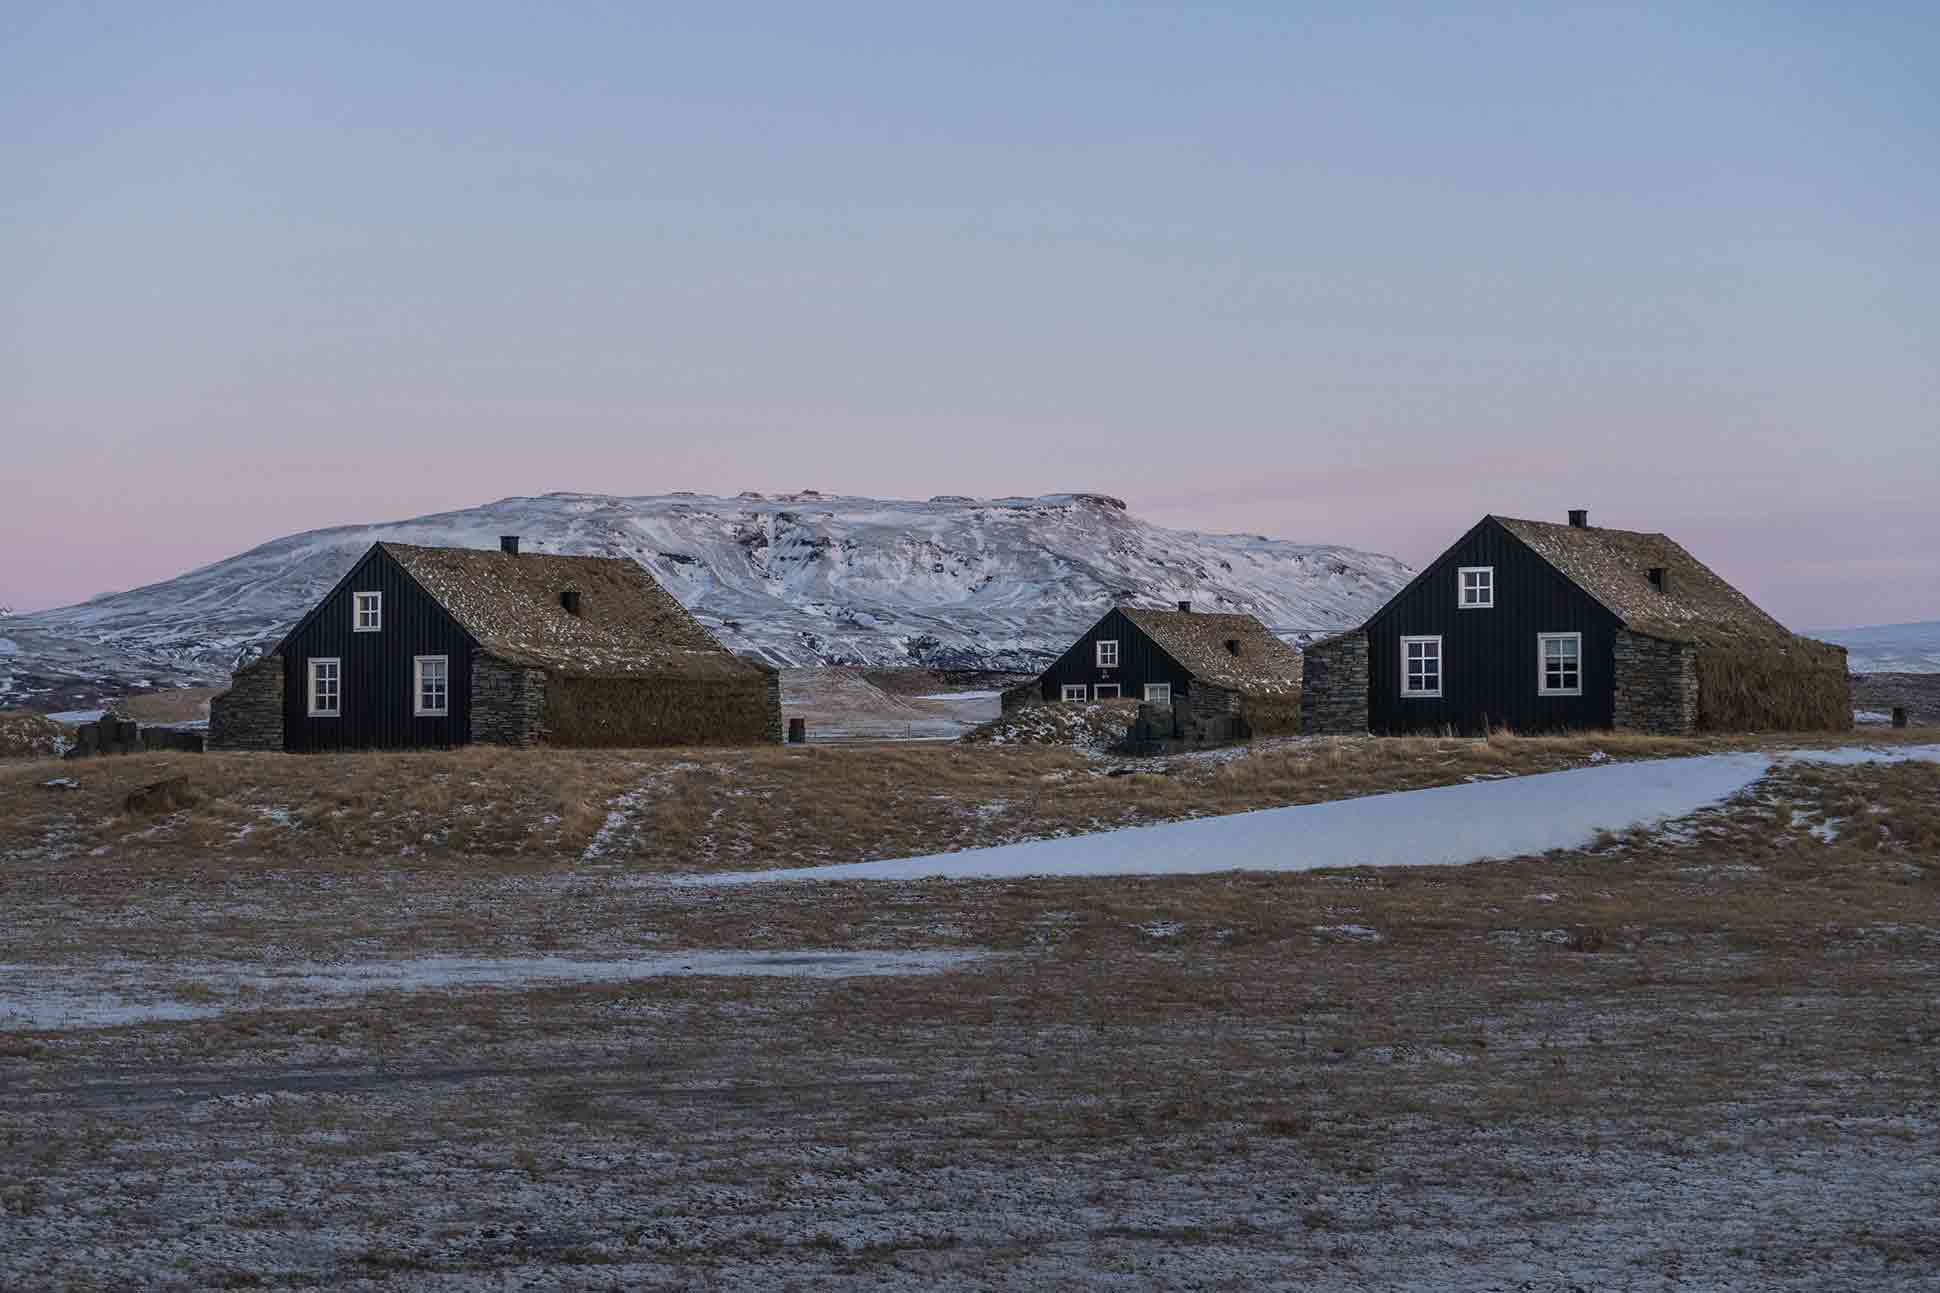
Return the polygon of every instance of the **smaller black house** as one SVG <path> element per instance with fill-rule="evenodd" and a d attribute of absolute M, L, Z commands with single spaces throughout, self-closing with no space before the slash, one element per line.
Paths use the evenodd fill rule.
<path fill-rule="evenodd" d="M 1319 734 L 1627 729 L 1668 735 L 1713 730 L 1845 728 L 1852 724 L 1844 649 L 1794 635 L 1684 548 L 1663 534 L 1591 527 L 1585 511 L 1572 511 L 1566 524 L 1491 516 L 1482 519 L 1359 628 L 1306 647 L 1302 730 Z"/>
<path fill-rule="evenodd" d="M 758 744 L 780 739 L 779 675 L 773 668 L 729 653 L 639 564 L 629 559 L 520 552 L 517 537 L 506 536 L 497 551 L 376 542 L 267 655 L 237 671 L 231 688 L 211 701 L 210 748 L 302 751 L 453 746 L 476 742 L 516 745 L 628 746 Z"/>
<path fill-rule="evenodd" d="M 1202 740 L 1226 740 L 1293 729 L 1297 725 L 1301 656 L 1251 614 L 1194 614 L 1187 602 L 1174 611 L 1117 606 L 1100 619 L 1028 688 L 1029 698 L 1050 702 L 1133 700 L 1172 707 L 1180 724 Z"/>

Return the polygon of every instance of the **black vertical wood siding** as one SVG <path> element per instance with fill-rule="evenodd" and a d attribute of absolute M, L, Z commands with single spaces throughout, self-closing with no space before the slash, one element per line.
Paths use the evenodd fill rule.
<path fill-rule="evenodd" d="M 381 548 L 373 548 L 307 621 L 300 623 L 285 641 L 285 748 L 300 752 L 342 749 L 443 747 L 468 743 L 470 731 L 470 682 L 474 639 Z M 448 714 L 443 717 L 415 717 L 415 656 L 443 654 L 449 658 Z M 309 717 L 309 660 L 320 657 L 341 659 L 341 717 Z M 355 592 L 382 592 L 382 628 L 376 632 L 353 632 Z"/>
<path fill-rule="evenodd" d="M 1120 683 L 1122 698 L 1142 699 L 1146 683 L 1170 683 L 1175 698 L 1188 694 L 1192 675 L 1116 608 L 1100 620 L 1042 675 L 1042 695 L 1045 700 L 1058 701 L 1064 684 L 1084 684 L 1089 699 L 1096 683 Z M 1119 643 L 1119 667 L 1103 670 L 1096 665 L 1096 642 L 1116 639 Z"/>
<path fill-rule="evenodd" d="M 1529 732 L 1611 727 L 1614 713 L 1613 650 L 1619 623 L 1615 616 L 1491 518 L 1482 521 L 1369 621 L 1370 729 L 1378 734 L 1451 730 L 1474 734 L 1496 725 Z M 1553 632 L 1581 632 L 1583 695 L 1576 697 L 1540 697 L 1537 670 L 1538 634 Z M 1442 637 L 1443 683 L 1439 700 L 1401 697 L 1402 637 L 1429 635 Z M 1492 609 L 1459 609 L 1456 572 L 1467 565 L 1494 567 L 1495 605 Z"/>

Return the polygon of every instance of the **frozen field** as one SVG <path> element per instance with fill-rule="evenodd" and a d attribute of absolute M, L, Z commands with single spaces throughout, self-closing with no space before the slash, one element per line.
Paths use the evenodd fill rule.
<path fill-rule="evenodd" d="M 1172 874 L 943 877 L 705 886 L 678 883 L 661 800 L 715 833 L 684 836 L 688 872 L 748 870 L 730 820 L 797 763 L 658 762 L 586 822 L 606 843 L 590 856 L 578 836 L 547 852 L 478 835 L 467 851 L 366 842 L 358 853 L 323 851 L 329 813 L 238 837 L 218 811 L 198 847 L 194 823 L 99 834 L 92 791 L 23 783 L 0 871 L 0 1287 L 387 1288 L 1810 1289 L 1933 1288 L 1940 1252 L 1940 767 L 1904 748 L 1804 758 L 1725 752 L 1735 781 L 1703 785 L 1672 763 L 1583 766 L 1569 798 L 1667 775 L 1701 802 L 1630 804 L 1637 830 L 1605 817 L 1557 848 L 1468 865 Z M 1082 781 L 1085 762 L 1048 754 L 818 750 L 788 757 L 832 766 L 912 841 L 951 838 L 943 816 L 909 836 L 915 812 L 860 784 L 858 758 L 891 758 L 900 782 L 974 757 L 1065 793 L 1221 802 L 1262 775 L 1243 759 L 1177 761 L 1161 775 Z M 1473 811 L 1532 791 L 1448 742 L 1410 756 L 1458 791 Z M 1288 746 L 1262 755 L 1313 784 L 1363 756 Z M 804 863 L 833 820 L 800 813 L 806 835 L 763 834 L 757 854 Z M 1063 829 L 1049 799 L 1022 822 L 984 813 L 996 839 Z M 65 810 L 83 835 L 71 850 L 40 839 Z M 945 794 L 939 781 L 911 787 L 911 806 Z M 221 790 L 252 821 L 247 785 Z M 450 763 L 484 781 L 498 765 Z"/>

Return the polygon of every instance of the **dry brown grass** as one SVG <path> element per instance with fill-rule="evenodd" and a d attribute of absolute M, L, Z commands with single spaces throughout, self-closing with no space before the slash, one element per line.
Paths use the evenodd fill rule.
<path fill-rule="evenodd" d="M 1524 738 L 1499 733 L 1487 738 L 1304 739 L 1163 760 L 1105 760 L 1057 747 L 1015 748 L 970 745 L 660 751 L 513 750 L 482 746 L 445 751 L 324 755 L 162 754 L 0 768 L 0 851 L 170 859 L 183 844 L 256 859 L 408 858 L 412 865 L 539 865 L 594 849 L 602 863 L 657 873 L 727 867 L 805 865 L 901 856 L 1581 766 L 1596 752 L 1610 759 L 1659 758 L 1773 744 L 1745 738 L 1670 739 L 1611 733 Z M 129 789 L 175 776 L 186 776 L 194 806 L 155 820 L 120 811 Z M 1847 740 L 1933 742 L 1940 733 L 1911 729 Z M 78 781 L 77 789 L 46 789 L 41 783 L 57 775 Z M 1838 744 L 1817 733 L 1792 744 Z"/>
<path fill-rule="evenodd" d="M 209 700 L 224 689 L 213 687 L 181 688 L 145 694 L 132 695 L 117 704 L 117 709 L 129 717 L 144 723 L 164 723 L 189 721 L 209 718 Z"/>
<path fill-rule="evenodd" d="M 1267 1283 L 1298 1261 L 1366 1278 L 1446 1270 L 1452 1234 L 1466 1263 L 1536 1227 L 1574 1284 L 1623 1235 L 1623 1253 L 1594 1282 L 1780 1287 L 1797 1258 L 1788 1237 L 1837 1214 L 1812 1251 L 1872 1265 L 1818 1284 L 1874 1288 L 1926 1279 L 1940 1238 L 1917 1203 L 1932 1181 L 1925 1141 L 1940 1020 L 1931 988 L 1940 944 L 1940 767 L 1785 765 L 1751 797 L 1695 818 L 1682 833 L 1624 835 L 1589 849 L 1473 866 L 1300 874 L 778 886 L 695 893 L 570 864 L 533 872 L 360 863 L 349 876 L 226 856 L 164 874 L 72 861 L 10 869 L 0 960 L 136 956 L 159 962 L 260 958 L 268 946 L 319 958 L 687 947 L 989 946 L 1006 954 L 943 977 L 825 983 L 699 980 L 375 998 L 159 1027 L 24 1037 L 0 1052 L 0 1192 L 15 1232 L 4 1263 L 67 1239 L 85 1201 L 115 1197 L 121 1234 L 176 1233 L 175 1206 L 221 1243 L 170 1246 L 171 1278 L 206 1285 L 233 1255 L 276 1250 L 283 1235 L 346 1245 L 343 1278 L 374 1267 L 571 1284 L 609 1260 L 651 1263 L 675 1285 L 710 1275 L 962 1285 L 1062 1253 L 1233 1263 L 1260 1254 L 1228 1287 Z M 1602 745 L 1497 741 L 1325 746 L 1234 775 L 1272 787 L 1324 773 L 1338 787 L 1576 757 Z M 899 775 L 985 794 L 1013 761 L 904 748 L 850 795 L 885 794 Z M 763 751 L 738 781 L 834 787 L 861 775 L 868 751 Z M 719 806 L 705 781 L 684 771 L 657 802 L 692 831 Z M 102 1240 L 115 1285 L 153 1283 L 143 1243 Z M 513 1221 L 569 1247 L 507 1249 Z M 1073 1268 L 1028 1267 L 1046 1285 Z"/>

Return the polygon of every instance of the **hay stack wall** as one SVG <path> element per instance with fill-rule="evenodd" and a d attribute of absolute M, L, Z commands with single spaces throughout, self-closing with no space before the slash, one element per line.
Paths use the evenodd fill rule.
<path fill-rule="evenodd" d="M 1698 726 L 1705 731 L 1847 731 L 1854 727 L 1846 649 L 1795 635 L 1786 643 L 1749 642 L 1700 645 L 1695 652 L 1698 681 Z"/>

